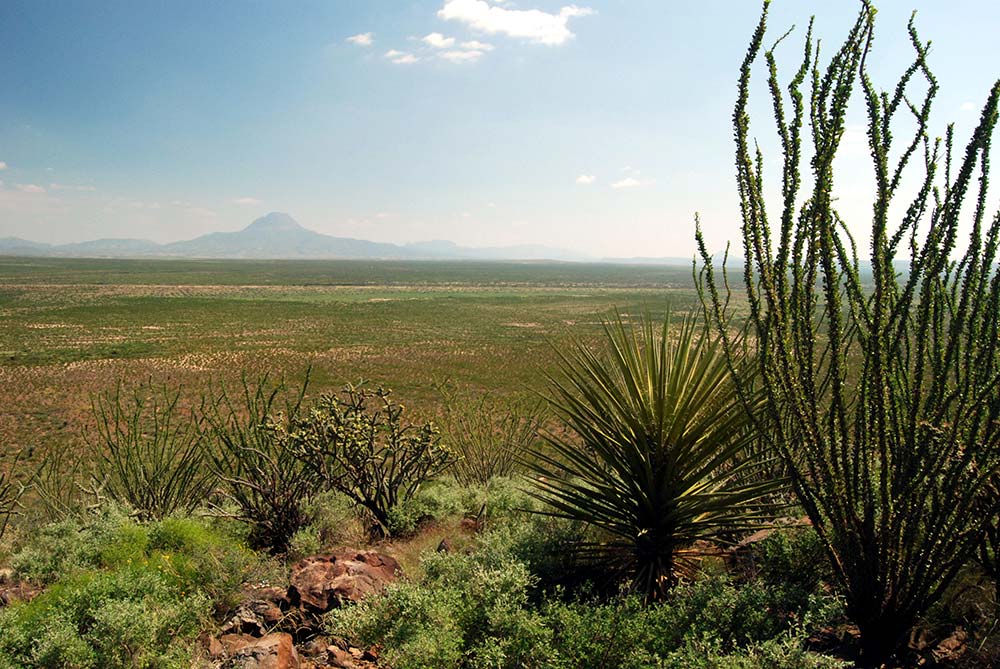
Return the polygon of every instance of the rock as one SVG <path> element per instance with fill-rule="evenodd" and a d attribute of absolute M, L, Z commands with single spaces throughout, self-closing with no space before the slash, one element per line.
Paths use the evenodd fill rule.
<path fill-rule="evenodd" d="M 0 586 L 0 608 L 15 602 L 28 602 L 42 592 L 42 588 L 25 582 L 9 581 L 7 584 Z"/>
<path fill-rule="evenodd" d="M 206 652 L 211 659 L 219 659 L 226 655 L 226 652 L 225 648 L 220 640 L 211 636 L 206 636 L 203 641 L 203 644 Z"/>
<path fill-rule="evenodd" d="M 303 657 L 313 659 L 325 657 L 328 653 L 328 649 L 330 645 L 329 640 L 321 636 L 317 636 L 298 645 L 298 650 Z"/>
<path fill-rule="evenodd" d="M 284 633 L 276 633 L 267 635 L 254 641 L 232 654 L 232 666 L 236 669 L 299 669 L 300 663 L 291 635 Z"/>
<path fill-rule="evenodd" d="M 932 653 L 935 660 L 939 662 L 950 661 L 956 661 L 966 652 L 967 648 L 968 635 L 963 628 L 959 627 L 948 637 L 938 643 Z"/>
<path fill-rule="evenodd" d="M 251 635 L 238 633 L 231 633 L 229 634 L 224 634 L 219 638 L 219 642 L 226 656 L 233 656 L 239 651 L 254 643 L 257 639 Z"/>
<path fill-rule="evenodd" d="M 240 633 L 260 637 L 276 629 L 283 621 L 289 606 L 285 590 L 272 587 L 266 587 L 248 590 L 244 592 L 245 601 L 237 608 L 233 616 L 222 627 L 223 633 Z"/>
<path fill-rule="evenodd" d="M 311 613 L 324 613 L 347 602 L 357 602 L 369 595 L 379 592 L 388 584 L 396 580 L 401 570 L 396 559 L 371 551 L 308 557 L 296 564 L 292 571 L 288 596 L 290 602 Z"/>
<path fill-rule="evenodd" d="M 332 645 L 327 648 L 327 656 L 326 660 L 328 665 L 336 669 L 357 669 L 358 666 L 353 656 L 348 651 L 340 649 L 339 647 Z"/>

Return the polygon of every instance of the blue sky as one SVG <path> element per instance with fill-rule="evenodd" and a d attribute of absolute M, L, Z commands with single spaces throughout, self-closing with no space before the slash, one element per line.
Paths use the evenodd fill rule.
<path fill-rule="evenodd" d="M 442 238 L 470 245 L 541 243 L 602 255 L 689 256 L 693 251 L 693 213 L 698 210 L 714 246 L 739 236 L 730 121 L 737 71 L 761 7 L 752 1 L 578 0 L 576 5 L 545 0 L 272 1 L 2 0 L 0 9 L 0 234 L 60 243 L 102 237 L 138 237 L 170 242 L 211 231 L 238 229 L 269 210 L 287 211 L 309 228 L 331 234 L 399 243 Z M 954 119 L 961 138 L 971 131 L 990 86 L 1000 74 L 1000 3 L 981 1 L 884 0 L 879 7 L 872 72 L 887 87 L 911 56 L 905 28 L 911 9 L 918 9 L 918 29 L 934 43 L 931 62 L 942 84 L 934 119 L 937 128 Z M 856 15 L 857 3 L 775 0 L 770 21 L 774 36 L 796 23 L 800 27 L 781 52 L 791 72 L 810 13 L 830 48 Z M 845 212 L 860 230 L 870 209 L 864 199 L 865 143 L 857 125 L 848 129 L 840 188 Z M 770 148 L 766 101 L 758 89 L 756 131 Z"/>

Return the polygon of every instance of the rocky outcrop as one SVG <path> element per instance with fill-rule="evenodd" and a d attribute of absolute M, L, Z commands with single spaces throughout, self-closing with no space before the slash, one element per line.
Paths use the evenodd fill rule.
<path fill-rule="evenodd" d="M 300 669 L 300 661 L 291 636 L 285 633 L 272 633 L 264 636 L 235 650 L 231 657 L 230 666 L 234 669 Z"/>
<path fill-rule="evenodd" d="M 291 584 L 288 590 L 288 598 L 292 605 L 301 607 L 305 611 L 316 614 L 324 613 L 347 602 L 356 602 L 383 589 L 398 578 L 400 567 L 396 559 L 371 551 L 315 556 L 306 558 L 294 566 L 291 576 Z"/>

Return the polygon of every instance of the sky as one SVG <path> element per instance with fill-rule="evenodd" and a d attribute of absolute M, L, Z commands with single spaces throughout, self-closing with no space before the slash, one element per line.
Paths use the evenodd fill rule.
<path fill-rule="evenodd" d="M 397 243 L 442 239 L 473 246 L 543 244 L 600 256 L 690 256 L 694 251 L 694 212 L 698 212 L 713 249 L 740 238 L 731 121 L 739 66 L 761 10 L 750 0 L 576 0 L 301 0 L 296 2 L 243 0 L 1 0 L 0 19 L 0 235 L 57 243 L 130 236 L 164 242 L 238 229 L 269 211 L 287 211 L 306 227 L 323 233 Z M 933 40 L 930 61 L 941 85 L 932 122 L 938 135 L 953 120 L 960 140 L 968 137 L 1000 68 L 1000 4 L 991 0 L 881 0 L 870 64 L 875 83 L 889 88 L 912 57 L 905 26 L 914 8 L 922 38 Z M 797 26 L 777 52 L 787 80 L 794 71 L 810 14 L 828 53 L 852 22 L 860 5 L 850 1 L 774 0 L 768 41 Z M 842 211 L 861 236 L 871 211 L 861 101 L 857 99 L 839 163 Z M 775 153 L 763 72 L 758 69 L 752 107 L 752 127 L 773 166 Z"/>

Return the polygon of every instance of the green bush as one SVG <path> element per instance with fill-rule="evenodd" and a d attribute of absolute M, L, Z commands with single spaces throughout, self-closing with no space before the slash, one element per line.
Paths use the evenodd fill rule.
<path fill-rule="evenodd" d="M 776 667 L 790 669 L 840 666 L 834 661 L 805 651 L 804 635 L 812 625 L 823 624 L 841 613 L 837 600 L 818 594 L 801 603 L 784 601 L 784 592 L 759 579 L 739 586 L 724 575 L 678 585 L 668 600 L 648 607 L 636 596 L 614 598 L 609 601 L 569 599 L 559 590 L 545 595 L 539 588 L 540 580 L 520 554 L 525 547 L 526 525 L 511 525 L 484 535 L 478 549 L 470 554 L 427 554 L 423 560 L 424 578 L 419 582 L 402 582 L 390 587 L 384 594 L 327 615 L 328 632 L 364 645 L 381 644 L 384 661 L 397 669 L 428 667 L 546 667 L 561 668 L 598 667 Z"/>
<path fill-rule="evenodd" d="M 109 572 L 82 572 L 58 581 L 29 603 L 15 605 L 0 611 L 0 660 L 14 667 L 90 668 L 103 669 L 146 667 L 190 667 L 191 644 L 206 617 L 209 598 L 198 592 L 181 595 L 157 570 L 137 566 Z"/>
<path fill-rule="evenodd" d="M 70 519 L 38 529 L 30 544 L 12 557 L 12 564 L 21 576 L 48 587 L 30 603 L 14 604 L 0 612 L 0 666 L 31 667 L 190 667 L 191 643 L 211 613 L 228 611 L 235 603 L 240 585 L 258 573 L 259 558 L 232 538 L 197 519 L 171 517 L 158 522 L 139 523 L 113 506 L 90 520 Z"/>

